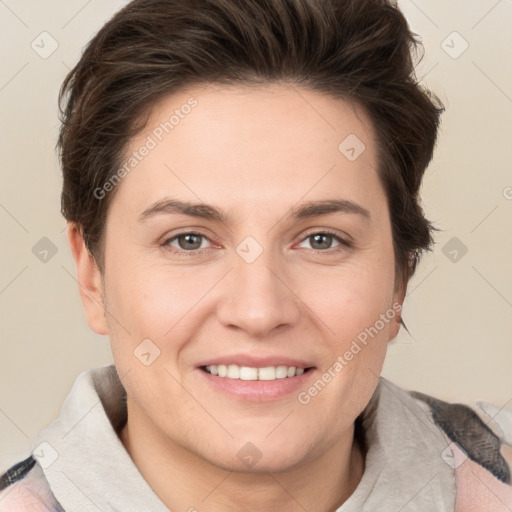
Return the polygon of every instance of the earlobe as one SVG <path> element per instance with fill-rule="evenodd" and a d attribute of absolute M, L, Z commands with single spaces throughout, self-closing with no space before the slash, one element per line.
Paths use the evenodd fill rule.
<path fill-rule="evenodd" d="M 108 334 L 108 329 L 103 301 L 103 288 L 102 277 L 95 260 L 86 247 L 82 234 L 76 223 L 69 223 L 67 230 L 68 239 L 77 270 L 77 275 L 79 287 L 79 291 L 89 327 L 97 334 L 102 335 Z"/>
<path fill-rule="evenodd" d="M 399 331 L 401 323 L 401 311 L 397 312 L 396 316 L 390 321 L 389 340 L 387 341 L 392 341 L 397 335 Z"/>

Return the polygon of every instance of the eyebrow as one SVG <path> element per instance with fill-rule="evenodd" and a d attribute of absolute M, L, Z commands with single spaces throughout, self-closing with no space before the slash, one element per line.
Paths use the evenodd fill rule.
<path fill-rule="evenodd" d="M 189 216 L 215 221 L 228 224 L 230 220 L 230 216 L 215 206 L 204 203 L 194 203 L 173 199 L 166 198 L 155 203 L 141 213 L 137 221 L 144 222 L 150 218 L 160 214 L 183 214 Z M 311 201 L 292 208 L 286 217 L 301 219 L 336 213 L 356 214 L 367 221 L 371 221 L 371 214 L 366 208 L 352 201 L 343 199 L 332 199 L 330 200 Z"/>

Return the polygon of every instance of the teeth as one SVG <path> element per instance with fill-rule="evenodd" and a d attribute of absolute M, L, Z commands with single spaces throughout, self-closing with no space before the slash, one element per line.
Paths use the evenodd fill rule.
<path fill-rule="evenodd" d="M 281 378 L 285 378 L 287 377 L 287 373 L 288 367 L 286 366 L 277 366 L 275 372 L 276 378 L 281 379 Z"/>
<path fill-rule="evenodd" d="M 276 378 L 276 368 L 274 367 L 265 367 L 263 368 L 259 368 L 258 371 L 258 376 L 259 380 L 266 380 L 268 381 L 277 379 Z"/>
<path fill-rule="evenodd" d="M 227 371 L 227 377 L 233 379 L 239 379 L 240 377 L 240 367 L 232 364 L 228 366 Z"/>
<path fill-rule="evenodd" d="M 242 380 L 258 380 L 258 368 L 244 367 L 240 367 L 239 378 Z"/>
<path fill-rule="evenodd" d="M 299 376 L 304 373 L 304 368 L 289 367 L 285 365 L 274 366 L 258 368 L 241 366 L 231 364 L 229 365 L 210 365 L 206 366 L 206 371 L 211 374 L 232 379 L 248 380 L 263 380 L 268 381 Z"/>

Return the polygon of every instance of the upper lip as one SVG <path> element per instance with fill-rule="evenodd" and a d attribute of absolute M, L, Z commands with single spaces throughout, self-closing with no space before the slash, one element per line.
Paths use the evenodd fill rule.
<path fill-rule="evenodd" d="M 285 366 L 300 368 L 308 368 L 314 366 L 309 360 L 302 360 L 283 355 L 273 355 L 258 357 L 245 354 L 231 354 L 208 359 L 198 364 L 199 367 L 215 365 L 225 365 L 234 364 L 240 366 L 259 368 L 284 365 Z"/>

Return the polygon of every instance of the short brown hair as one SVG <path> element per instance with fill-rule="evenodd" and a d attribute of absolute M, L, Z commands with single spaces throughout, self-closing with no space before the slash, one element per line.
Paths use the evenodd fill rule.
<path fill-rule="evenodd" d="M 432 157 L 441 113 L 444 109 L 438 98 L 420 86 L 415 76 L 412 54 L 421 45 L 397 7 L 385 0 L 134 0 L 110 19 L 87 45 L 80 60 L 63 82 L 59 98 L 62 123 L 58 143 L 63 173 L 62 212 L 67 220 L 79 226 L 89 251 L 103 270 L 103 232 L 109 204 L 115 193 L 115 189 L 99 201 L 94 192 L 112 177 L 123 160 L 123 153 L 131 139 L 144 127 L 152 106 L 164 96 L 196 84 L 263 84 L 273 82 L 290 83 L 337 98 L 355 102 L 363 107 L 372 122 L 378 145 L 378 173 L 386 191 L 392 225 L 396 278 L 405 285 L 412 275 L 422 250 L 431 250 L 433 226 L 424 216 L 419 200 L 419 190 L 424 172 Z"/>

